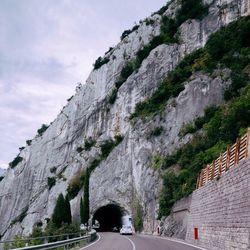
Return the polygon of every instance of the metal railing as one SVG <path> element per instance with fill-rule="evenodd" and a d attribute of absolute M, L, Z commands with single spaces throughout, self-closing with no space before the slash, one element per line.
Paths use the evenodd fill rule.
<path fill-rule="evenodd" d="M 12 240 L 0 241 L 0 249 L 4 249 L 5 250 L 9 249 L 24 250 L 46 249 L 70 249 L 77 246 L 79 247 L 84 245 L 96 239 L 96 232 L 97 231 L 93 230 L 91 232 L 81 236 L 81 233 L 67 234 L 48 236 L 44 237 L 40 237 L 24 239 L 18 239 L 18 241 L 22 241 L 24 242 L 26 246 L 24 247 L 18 248 L 12 247 L 12 243 L 16 243 L 16 240 Z M 46 243 L 37 245 L 33 245 L 29 246 L 27 245 L 34 240 L 44 240 Z M 68 239 L 48 243 L 47 242 L 51 239 L 55 238 L 56 237 L 65 237 Z M 73 235 L 80 235 L 80 237 L 68 238 Z"/>
<path fill-rule="evenodd" d="M 242 137 L 237 139 L 236 143 L 231 146 L 226 149 L 228 150 L 222 153 L 221 153 L 219 157 L 210 164 L 207 164 L 207 166 L 201 170 L 199 174 L 197 179 L 197 183 L 196 187 L 198 188 L 201 187 L 215 178 L 220 177 L 223 173 L 227 171 L 234 166 L 238 164 L 245 159 L 250 155 L 250 128 L 248 128 L 248 130 L 246 134 Z"/>

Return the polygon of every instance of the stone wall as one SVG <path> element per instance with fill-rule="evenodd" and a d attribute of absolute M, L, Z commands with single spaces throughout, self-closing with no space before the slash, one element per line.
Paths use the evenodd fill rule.
<path fill-rule="evenodd" d="M 238 165 L 232 168 L 227 172 L 223 174 L 219 180 L 214 180 L 204 186 L 193 192 L 190 207 L 190 211 L 184 219 L 188 220 L 187 229 L 186 240 L 212 250 L 224 250 L 238 249 L 236 250 L 250 249 L 250 158 L 248 158 Z M 198 227 L 198 240 L 194 240 L 194 227 Z"/>

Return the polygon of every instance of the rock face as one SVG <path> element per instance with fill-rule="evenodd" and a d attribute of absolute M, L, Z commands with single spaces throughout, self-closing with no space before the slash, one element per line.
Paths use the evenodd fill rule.
<path fill-rule="evenodd" d="M 137 51 L 150 41 L 153 37 L 159 34 L 161 16 L 157 14 L 150 17 L 153 21 L 150 25 L 143 21 L 138 29 L 127 36 L 111 51 L 104 56 L 110 59 L 108 63 L 96 70 L 92 71 L 85 84 L 77 87 L 76 93 L 42 136 L 38 136 L 32 140 L 31 144 L 21 151 L 20 156 L 24 159 L 13 169 L 8 169 L 6 176 L 0 183 L 0 234 L 6 239 L 17 233 L 29 234 L 34 224 L 39 221 L 45 223 L 45 219 L 51 216 L 59 193 L 65 193 L 70 179 L 80 170 L 86 168 L 100 150 L 98 146 L 104 141 L 117 135 L 123 135 L 124 139 L 94 171 L 91 175 L 90 182 L 90 209 L 91 215 L 100 207 L 110 203 L 117 203 L 128 213 L 132 214 L 135 201 L 139 202 L 143 208 L 144 230 L 148 232 L 154 232 L 157 215 L 159 191 L 161 187 L 161 180 L 159 174 L 152 167 L 152 157 L 156 154 L 171 153 L 189 139 L 188 135 L 182 139 L 178 138 L 178 133 L 184 124 L 203 114 L 205 108 L 223 102 L 223 90 L 231 82 L 223 80 L 220 76 L 212 78 L 200 73 L 194 75 L 185 83 L 185 88 L 177 98 L 170 100 L 161 114 L 149 119 L 138 120 L 134 125 L 128 120 L 137 103 L 149 96 L 156 87 L 158 83 L 186 54 L 205 45 L 209 35 L 228 23 L 242 16 L 249 14 L 248 0 L 207 0 L 203 2 L 210 4 L 209 13 L 203 20 L 188 20 L 180 26 L 180 44 L 162 45 L 156 47 L 144 61 L 138 71 L 133 73 L 119 89 L 115 103 L 107 107 L 106 99 L 110 94 L 123 67 L 128 60 L 135 58 Z M 94 138 L 98 143 L 89 151 L 77 152 L 77 148 L 84 145 L 84 140 L 90 137 Z M 74 221 L 79 221 L 79 202 L 82 191 L 71 202 Z M 148 132 L 158 126 L 164 127 L 163 133 L 158 138 L 147 138 Z M 164 15 L 174 15 L 178 1 L 173 1 Z M 56 177 L 56 184 L 49 190 L 47 182 L 47 177 Z M 24 219 L 19 222 L 15 219 L 21 214 L 25 214 Z"/>

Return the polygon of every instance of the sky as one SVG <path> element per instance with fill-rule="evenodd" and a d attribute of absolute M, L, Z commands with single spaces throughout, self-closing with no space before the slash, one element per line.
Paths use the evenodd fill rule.
<path fill-rule="evenodd" d="M 84 84 L 95 60 L 111 47 L 117 44 L 123 31 L 132 28 L 135 23 L 156 11 L 165 4 L 166 0 L 128 0 L 122 1 L 116 0 L 18 0 L 0 0 L 0 139 L 0 167 L 7 168 L 9 162 L 13 160 L 19 152 L 19 147 L 25 146 L 26 140 L 33 138 L 41 124 L 48 124 L 53 121 L 66 103 L 68 98 L 74 94 L 76 85 L 80 82 Z"/>

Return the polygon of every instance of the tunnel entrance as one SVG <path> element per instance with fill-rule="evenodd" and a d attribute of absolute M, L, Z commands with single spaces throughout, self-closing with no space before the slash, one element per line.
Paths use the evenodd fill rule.
<path fill-rule="evenodd" d="M 100 226 L 96 229 L 99 231 L 118 231 L 122 226 L 122 220 L 123 212 L 120 206 L 115 204 L 109 204 L 100 208 L 94 213 L 93 218 L 93 225 L 97 219 L 97 222 L 98 220 Z"/>

